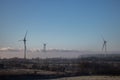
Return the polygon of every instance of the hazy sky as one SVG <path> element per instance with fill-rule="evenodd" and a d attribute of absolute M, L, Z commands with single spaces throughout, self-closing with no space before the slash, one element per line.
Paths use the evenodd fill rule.
<path fill-rule="evenodd" d="M 100 51 L 103 43 L 102 38 L 102 36 L 108 41 L 107 46 L 108 46 L 108 50 L 113 51 L 119 51 L 120 47 L 120 0 L 0 0 L 0 48 L 7 48 L 7 47 L 19 49 L 19 48 L 23 49 L 23 42 L 21 42 L 17 41 L 23 39 L 25 34 L 26 30 L 28 30 L 27 40 L 27 48 L 30 49 L 42 49 L 42 45 L 43 43 L 47 43 L 49 49 L 54 49 L 85 50 L 96 51 Z"/>

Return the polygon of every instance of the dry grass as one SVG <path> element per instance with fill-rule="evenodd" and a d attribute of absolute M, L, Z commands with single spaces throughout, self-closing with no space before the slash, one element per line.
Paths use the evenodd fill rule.
<path fill-rule="evenodd" d="M 120 80 L 120 76 L 81 76 L 79 77 L 69 77 L 57 79 L 54 79 L 55 80 Z M 53 80 L 53 79 L 52 79 L 52 80 Z"/>
<path fill-rule="evenodd" d="M 0 70 L 0 75 L 19 75 L 23 74 L 21 75 L 28 74 L 34 74 L 36 71 L 36 75 L 37 74 L 49 75 L 56 74 L 56 72 L 48 71 L 39 70 L 31 69 L 7 69 L 5 70 Z"/>
<path fill-rule="evenodd" d="M 58 74 L 58 73 L 50 71 L 37 70 L 29 69 L 10 69 L 6 70 L 0 70 L 0 75 L 14 75 L 27 74 L 34 74 L 35 70 L 36 71 L 38 72 L 36 74 L 40 75 L 38 74 L 47 75 L 53 75 Z M 80 76 L 78 77 L 69 77 L 54 79 L 50 79 L 53 80 L 120 80 L 120 76 Z M 60 73 L 59 74 L 60 76 Z M 62 74 L 62 73 L 61 72 L 61 74 Z M 39 80 L 39 79 L 38 78 L 38 80 Z"/>

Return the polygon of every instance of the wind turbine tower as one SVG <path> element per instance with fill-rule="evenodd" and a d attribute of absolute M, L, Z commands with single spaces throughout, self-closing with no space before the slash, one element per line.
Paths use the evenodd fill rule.
<path fill-rule="evenodd" d="M 24 59 L 26 59 L 26 53 L 27 49 L 26 44 L 27 39 L 26 41 L 27 32 L 26 30 L 26 32 L 23 40 L 19 40 L 19 41 L 23 41 L 24 45 Z"/>

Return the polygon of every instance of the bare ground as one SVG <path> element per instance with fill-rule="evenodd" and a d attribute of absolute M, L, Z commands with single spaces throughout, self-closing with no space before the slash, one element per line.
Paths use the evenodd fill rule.
<path fill-rule="evenodd" d="M 15 79 L 20 80 L 45 80 L 43 79 L 41 78 L 44 77 L 42 78 L 46 77 L 48 78 L 46 80 L 48 79 L 49 80 L 120 80 L 120 76 L 82 76 L 74 77 L 70 77 L 58 78 L 60 77 L 57 78 L 58 75 L 63 75 L 63 73 L 59 73 L 50 71 L 37 70 L 33 69 L 35 70 L 31 69 L 33 70 L 29 69 L 9 69 L 5 70 L 0 70 L 0 80 L 1 80 L 2 75 L 3 76 L 5 76 L 5 77 L 3 77 L 3 80 L 17 80 Z M 27 75 L 27 77 L 25 76 L 20 77 L 22 76 L 20 75 Z M 48 77 L 49 76 L 53 76 L 54 79 L 51 78 L 53 77 Z M 9 78 L 7 75 L 11 75 Z M 16 75 L 18 77 L 14 78 Z M 55 79 L 56 76 L 57 79 Z M 11 76 L 12 76 L 13 77 L 11 78 Z M 6 77 L 6 76 L 7 76 L 7 79 Z M 15 76 L 13 76 L 12 75 L 13 75 Z M 32 76 L 34 77 L 31 77 Z M 35 78 L 36 77 L 38 78 Z M 19 78 L 21 79 L 18 79 Z"/>
<path fill-rule="evenodd" d="M 81 76 L 79 77 L 69 77 L 57 79 L 51 79 L 54 80 L 120 80 L 120 76 Z"/>

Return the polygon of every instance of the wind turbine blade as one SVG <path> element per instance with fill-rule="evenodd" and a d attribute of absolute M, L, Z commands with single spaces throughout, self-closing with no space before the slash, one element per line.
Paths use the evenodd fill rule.
<path fill-rule="evenodd" d="M 22 40 L 17 40 L 20 41 L 24 41 Z"/>
<path fill-rule="evenodd" d="M 102 48 L 102 52 L 105 46 L 105 44 L 103 44 Z"/>
<path fill-rule="evenodd" d="M 101 37 L 104 42 L 105 40 L 102 34 L 101 33 Z"/>
<path fill-rule="evenodd" d="M 26 39 L 27 33 L 29 31 L 26 31 L 24 39 Z"/>
<path fill-rule="evenodd" d="M 105 41 L 104 37 L 102 35 L 102 40 Z"/>

